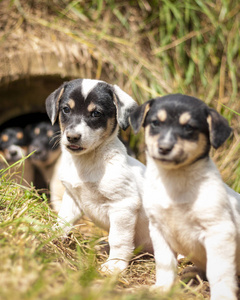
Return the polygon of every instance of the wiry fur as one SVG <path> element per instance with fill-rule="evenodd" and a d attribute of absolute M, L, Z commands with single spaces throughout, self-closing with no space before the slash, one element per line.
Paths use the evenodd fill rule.
<path fill-rule="evenodd" d="M 48 114 L 53 123 L 59 117 L 62 139 L 61 137 L 62 157 L 59 176 L 66 189 L 59 214 L 59 224 L 68 232 L 76 220 L 84 213 L 96 224 L 109 232 L 109 238 L 110 252 L 108 261 L 102 267 L 103 272 L 121 271 L 125 269 L 135 247 L 142 246 L 144 251 L 152 251 L 152 246 L 149 235 L 147 218 L 142 208 L 142 189 L 145 166 L 128 155 L 125 148 L 118 138 L 118 124 L 125 129 L 129 126 L 128 115 L 137 105 L 133 99 L 119 88 L 101 81 L 85 79 L 79 79 L 66 83 L 48 97 L 46 104 Z"/>
<path fill-rule="evenodd" d="M 211 299 L 217 300 L 222 299 L 237 299 L 237 289 L 236 274 L 240 275 L 240 195 L 224 184 L 218 170 L 208 155 L 211 144 L 217 149 L 230 134 L 231 130 L 224 119 L 198 99 L 183 95 L 170 95 L 160 98 L 154 99 L 136 110 L 131 117 L 131 122 L 136 132 L 143 125 L 145 132 L 147 165 L 143 204 L 150 221 L 150 234 L 153 242 L 156 264 L 156 286 L 163 291 L 169 290 L 175 281 L 177 264 L 176 253 L 180 253 L 190 258 L 200 269 L 205 270 L 211 289 Z M 167 116 L 161 121 L 156 117 L 160 110 L 164 110 Z"/>

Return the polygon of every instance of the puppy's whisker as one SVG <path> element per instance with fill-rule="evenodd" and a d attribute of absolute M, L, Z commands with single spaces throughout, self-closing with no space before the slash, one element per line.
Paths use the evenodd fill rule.
<path fill-rule="evenodd" d="M 59 145 L 61 140 L 59 137 L 59 139 L 55 141 L 52 147 L 52 149 L 57 148 Z"/>
<path fill-rule="evenodd" d="M 50 140 L 50 143 L 54 140 L 61 137 L 61 134 L 59 133 L 57 134 L 55 133 Z"/>

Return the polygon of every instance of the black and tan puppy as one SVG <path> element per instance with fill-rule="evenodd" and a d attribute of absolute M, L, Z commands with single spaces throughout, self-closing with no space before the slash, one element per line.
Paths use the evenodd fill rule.
<path fill-rule="evenodd" d="M 34 166 L 39 170 L 50 189 L 50 193 L 51 205 L 55 211 L 59 211 L 61 204 L 62 197 L 64 192 L 64 188 L 58 178 L 58 170 L 60 161 L 61 149 L 59 145 L 59 141 L 60 129 L 57 124 L 51 125 L 51 123 L 47 121 L 42 121 L 28 128 L 30 139 L 29 151 L 30 153 L 34 151 L 30 158 Z"/>
<path fill-rule="evenodd" d="M 6 160 L 9 165 L 11 165 L 16 162 L 20 160 L 28 154 L 29 138 L 25 130 L 19 127 L 14 127 L 10 128 L 7 128 L 2 131 L 0 137 L 0 147 L 2 150 L 3 156 Z M 16 173 L 14 176 L 15 180 L 19 183 L 23 180 L 23 184 L 28 185 L 33 181 L 33 173 L 34 173 L 32 165 L 28 157 L 28 159 L 21 163 L 16 165 L 16 167 L 12 168 L 11 171 L 12 173 Z M 3 167 L 4 163 L 2 161 L 1 166 Z"/>
<path fill-rule="evenodd" d="M 147 251 L 152 251 L 148 228 L 148 221 L 142 207 L 142 197 L 143 175 L 146 167 L 138 161 L 128 155 L 124 146 L 118 137 L 119 126 L 125 130 L 129 125 L 128 118 L 130 113 L 137 105 L 133 99 L 116 85 L 111 85 L 102 81 L 86 79 L 77 79 L 63 84 L 47 98 L 46 103 L 47 112 L 53 124 L 59 118 L 61 134 L 62 159 L 60 169 L 60 178 L 66 189 L 59 214 L 59 224 L 68 231 L 83 212 L 96 224 L 109 232 L 110 255 L 108 261 L 102 266 L 102 270 L 108 272 L 124 270 L 128 265 L 129 260 L 135 247 L 140 246 Z"/>
<path fill-rule="evenodd" d="M 219 148 L 229 136 L 232 131 L 225 119 L 214 110 L 210 108 L 198 99 L 186 95 L 174 94 L 150 100 L 135 110 L 130 119 L 133 129 L 137 132 L 143 126 L 145 130 L 145 137 L 147 165 L 143 204 L 150 221 L 150 232 L 153 243 L 156 263 L 156 286 L 163 291 L 169 290 L 175 281 L 177 263 L 175 253 L 179 253 L 189 257 L 200 269 L 205 270 L 211 289 L 211 299 L 217 300 L 224 299 L 237 299 L 237 287 L 236 274 L 240 275 L 240 195 L 224 184 L 218 170 L 209 156 L 210 147 Z"/>

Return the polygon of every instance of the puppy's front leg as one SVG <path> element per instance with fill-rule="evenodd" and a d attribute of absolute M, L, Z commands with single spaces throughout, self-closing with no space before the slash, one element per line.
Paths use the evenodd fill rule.
<path fill-rule="evenodd" d="M 63 230 L 65 234 L 66 236 L 72 228 L 74 222 L 78 220 L 81 216 L 81 211 L 80 207 L 70 194 L 68 190 L 65 190 L 62 201 L 60 210 L 58 216 L 58 224 Z"/>
<path fill-rule="evenodd" d="M 149 225 L 150 235 L 153 243 L 154 255 L 156 266 L 156 279 L 155 288 L 160 291 L 165 292 L 169 291 L 173 285 L 176 277 L 177 269 L 177 261 L 175 253 L 171 249 L 166 241 L 162 235 L 161 231 L 159 229 L 157 224 L 150 221 Z"/>
<path fill-rule="evenodd" d="M 236 269 L 236 234 L 234 224 L 228 223 L 221 226 L 216 226 L 216 228 L 211 228 L 211 232 L 207 236 L 205 240 L 206 253 L 207 257 L 207 277 L 209 281 L 211 293 L 211 300 L 237 300 L 237 292 Z"/>
<path fill-rule="evenodd" d="M 134 247 L 134 243 L 135 227 L 137 219 L 137 211 L 134 211 L 129 208 L 115 207 L 110 210 L 109 214 L 110 224 L 109 237 L 109 241 L 110 251 L 108 261 L 102 265 L 101 270 L 106 273 L 120 272 L 127 268 L 130 259 L 133 254 Z"/>

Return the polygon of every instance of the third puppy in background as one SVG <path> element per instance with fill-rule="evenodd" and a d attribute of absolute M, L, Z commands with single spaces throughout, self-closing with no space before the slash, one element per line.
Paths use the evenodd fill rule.
<path fill-rule="evenodd" d="M 60 129 L 57 124 L 51 125 L 50 121 L 42 121 L 28 128 L 30 138 L 29 153 L 35 151 L 30 157 L 32 164 L 36 167 L 43 177 L 46 183 L 50 190 L 50 202 L 53 209 L 57 212 L 60 210 L 61 202 L 64 191 L 64 187 L 63 186 L 58 178 L 58 172 L 61 156 L 61 150 L 59 144 L 59 139 Z M 37 185 L 37 181 L 35 184 Z"/>
<path fill-rule="evenodd" d="M 143 204 L 150 221 L 150 234 L 153 242 L 156 264 L 156 286 L 163 291 L 169 290 L 175 281 L 177 262 L 175 254 L 179 253 L 189 257 L 200 269 L 205 270 L 210 284 L 212 300 L 229 299 L 237 299 L 237 287 L 236 274 L 240 275 L 240 195 L 228 187 L 222 180 L 218 170 L 209 156 L 209 152 L 211 145 L 216 149 L 221 146 L 231 133 L 231 129 L 225 119 L 214 110 L 210 108 L 200 100 L 186 95 L 175 94 L 150 100 L 135 110 L 130 119 L 134 131 L 138 132 L 143 125 L 145 132 L 146 152 L 147 164 L 145 190 L 143 200 Z"/>

